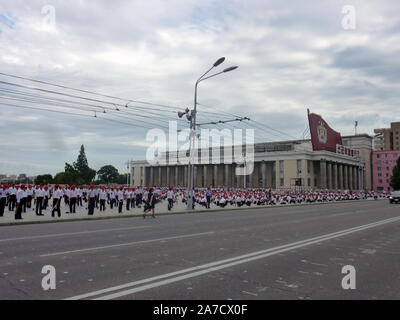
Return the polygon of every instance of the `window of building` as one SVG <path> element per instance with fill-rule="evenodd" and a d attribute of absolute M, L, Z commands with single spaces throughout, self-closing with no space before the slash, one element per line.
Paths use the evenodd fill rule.
<path fill-rule="evenodd" d="M 377 170 L 380 171 L 383 169 L 381 167 L 377 167 Z"/>
<path fill-rule="evenodd" d="M 378 160 L 377 163 L 378 164 L 380 165 L 381 164 L 381 160 Z"/>
<path fill-rule="evenodd" d="M 378 159 L 381 158 L 381 154 L 377 154 L 377 157 Z"/>
<path fill-rule="evenodd" d="M 378 177 L 381 177 L 382 175 L 382 173 L 378 173 Z"/>
<path fill-rule="evenodd" d="M 297 172 L 300 173 L 301 173 L 302 169 L 301 171 L 301 163 L 302 161 L 301 160 L 297 160 Z"/>
<path fill-rule="evenodd" d="M 280 186 L 284 186 L 284 178 L 280 178 Z"/>
<path fill-rule="evenodd" d="M 310 187 L 311 185 L 311 178 L 308 178 L 307 181 L 308 186 Z"/>
<path fill-rule="evenodd" d="M 382 181 L 384 180 L 380 179 L 379 178 L 378 183 L 382 184 L 384 182 Z"/>
<path fill-rule="evenodd" d="M 279 167 L 280 173 L 283 173 L 284 171 L 284 160 L 280 160 L 279 163 Z"/>
<path fill-rule="evenodd" d="M 389 169 L 389 167 L 386 167 L 387 172 Z"/>
<path fill-rule="evenodd" d="M 307 173 L 310 173 L 311 167 L 311 161 L 309 160 L 307 160 Z"/>

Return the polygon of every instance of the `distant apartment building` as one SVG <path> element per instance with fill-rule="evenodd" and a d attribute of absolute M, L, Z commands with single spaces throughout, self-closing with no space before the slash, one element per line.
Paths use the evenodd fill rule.
<path fill-rule="evenodd" d="M 394 150 L 388 151 L 374 151 L 372 154 L 373 181 L 373 189 L 376 191 L 391 191 L 390 183 L 390 179 L 392 175 L 393 169 L 396 164 L 397 160 L 400 156 L 400 151 Z"/>
<path fill-rule="evenodd" d="M 392 122 L 390 128 L 384 128 L 374 129 L 375 136 L 374 137 L 374 151 L 381 151 L 400 150 L 400 122 Z"/>

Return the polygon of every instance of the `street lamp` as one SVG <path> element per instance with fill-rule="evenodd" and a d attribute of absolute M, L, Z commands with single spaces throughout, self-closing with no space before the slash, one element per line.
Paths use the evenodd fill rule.
<path fill-rule="evenodd" d="M 200 82 L 223 73 L 229 72 L 238 68 L 238 66 L 229 67 L 218 73 L 205 77 L 211 70 L 219 65 L 225 61 L 225 57 L 221 57 L 213 64 L 211 68 L 206 71 L 195 83 L 194 98 L 194 108 L 189 116 L 188 110 L 186 111 L 187 117 L 190 122 L 190 137 L 189 152 L 188 175 L 188 181 L 187 210 L 193 210 L 194 196 L 194 173 L 193 152 L 195 144 L 196 130 L 196 125 L 197 103 L 197 89 Z M 181 113 L 179 113 L 178 116 L 182 117 Z"/>

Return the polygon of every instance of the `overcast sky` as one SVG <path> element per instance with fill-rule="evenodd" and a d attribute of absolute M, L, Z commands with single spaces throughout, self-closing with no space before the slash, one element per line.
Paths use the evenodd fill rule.
<path fill-rule="evenodd" d="M 206 81 L 199 86 L 199 103 L 212 107 L 215 112 L 227 112 L 249 117 L 288 134 L 281 139 L 300 138 L 307 125 L 306 109 L 322 115 L 331 127 L 345 135 L 354 134 L 354 120 L 359 121 L 358 133 L 373 134 L 373 128 L 390 126 L 391 121 L 399 121 L 400 73 L 400 1 L 282 1 L 248 0 L 236 1 L 186 0 L 86 1 L 70 0 L 66 1 L 4 0 L 0 2 L 0 72 L 31 78 L 129 99 L 141 100 L 182 108 L 193 105 L 194 82 L 219 57 L 223 56 L 227 59 L 218 69 L 238 64 L 238 69 Z M 147 148 L 144 140 L 146 129 L 90 118 L 5 106 L 4 103 L 15 103 L 2 97 L 0 101 L 0 174 L 26 173 L 30 175 L 62 172 L 65 162 L 75 162 L 81 144 L 85 145 L 90 167 L 97 169 L 106 164 L 111 164 L 126 172 L 125 162 L 129 159 L 144 159 Z M 355 8 L 355 29 L 346 19 L 348 12 L 341 11 L 346 4 Z M 0 80 L 33 86 L 38 85 L 0 75 Z M 210 113 L 211 109 L 199 106 L 199 114 L 212 119 L 219 119 Z M 266 141 L 280 138 L 264 133 Z M 0 89 L 11 87 L 0 83 Z M 62 92 L 69 92 L 58 88 L 52 88 Z"/>

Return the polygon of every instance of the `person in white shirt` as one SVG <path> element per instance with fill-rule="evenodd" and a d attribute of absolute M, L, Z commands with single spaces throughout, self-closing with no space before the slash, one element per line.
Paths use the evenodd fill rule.
<path fill-rule="evenodd" d="M 5 186 L 1 185 L 0 186 L 0 217 L 2 217 L 4 213 L 4 209 L 6 204 L 6 196 L 7 198 Z"/>
<path fill-rule="evenodd" d="M 113 209 L 113 207 L 115 203 L 116 199 L 114 190 L 112 189 L 111 188 L 109 192 L 110 202 L 110 209 Z"/>
<path fill-rule="evenodd" d="M 77 206 L 82 206 L 82 191 L 81 187 L 79 187 L 76 189 L 77 193 Z"/>
<path fill-rule="evenodd" d="M 54 212 L 57 211 L 58 217 L 61 217 L 61 212 L 60 207 L 61 199 L 62 199 L 64 194 L 59 185 L 57 184 L 55 185 L 55 189 L 53 192 L 53 196 L 52 194 L 53 200 L 52 217 L 54 217 Z"/>
<path fill-rule="evenodd" d="M 99 194 L 100 207 L 100 211 L 105 211 L 105 204 L 107 197 L 107 191 L 106 193 L 105 188 L 103 185 Z"/>
<path fill-rule="evenodd" d="M 72 185 L 70 190 L 69 191 L 68 195 L 69 199 L 69 209 L 70 207 L 69 213 L 76 213 L 76 209 L 77 193 L 75 185 Z"/>
<path fill-rule="evenodd" d="M 126 201 L 126 210 L 129 211 L 130 209 L 131 193 L 130 187 L 126 187 L 128 188 L 125 188 L 124 197 Z"/>
<path fill-rule="evenodd" d="M 36 206 L 36 215 L 41 216 L 43 216 L 42 211 L 43 201 L 45 193 L 43 189 L 42 183 L 37 190 L 36 188 L 35 194 Z"/>
<path fill-rule="evenodd" d="M 170 185 L 169 190 L 167 193 L 168 205 L 168 211 L 169 211 L 173 208 L 174 200 L 174 193 L 172 185 L 171 187 Z"/>
<path fill-rule="evenodd" d="M 122 213 L 123 202 L 124 198 L 124 194 L 123 187 L 121 186 L 119 191 L 118 194 L 118 213 Z"/>
<path fill-rule="evenodd" d="M 93 215 L 95 206 L 96 198 L 96 192 L 94 184 L 93 186 L 92 184 L 88 193 L 88 198 L 89 202 L 88 207 L 88 215 Z"/>
<path fill-rule="evenodd" d="M 22 206 L 23 212 L 26 213 L 27 201 L 28 191 L 27 193 L 27 188 L 24 184 L 24 188 L 23 190 L 21 202 Z"/>
<path fill-rule="evenodd" d="M 16 207 L 15 220 L 21 220 L 22 218 L 22 201 L 24 194 L 25 185 L 21 185 L 21 186 L 16 192 Z"/>

